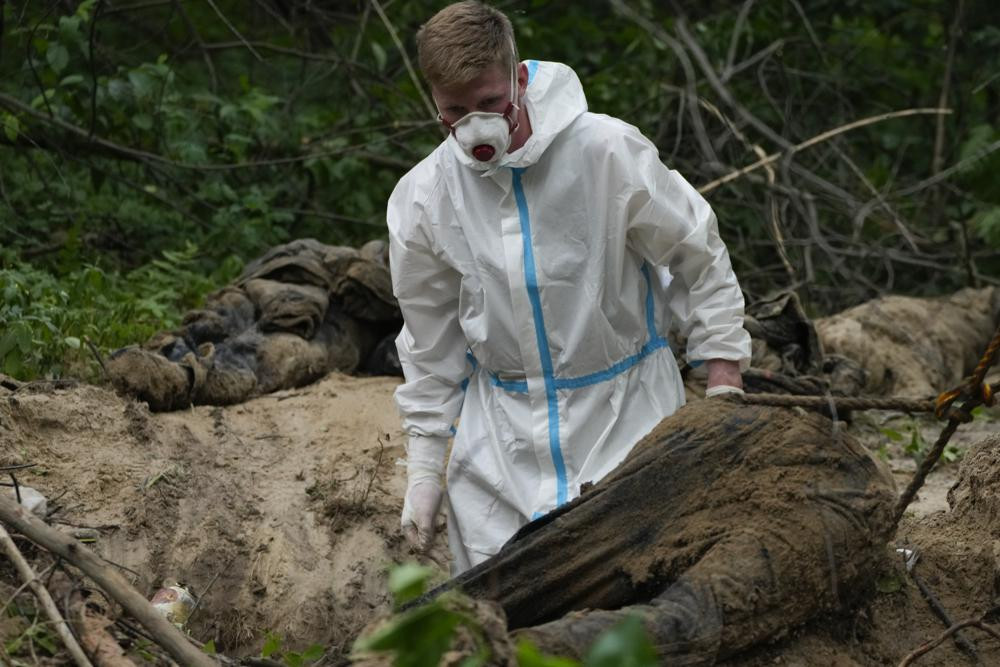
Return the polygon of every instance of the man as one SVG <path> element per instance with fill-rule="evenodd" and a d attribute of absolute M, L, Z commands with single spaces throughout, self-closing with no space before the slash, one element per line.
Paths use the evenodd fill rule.
<path fill-rule="evenodd" d="M 511 23 L 500 11 L 471 0 L 446 6 L 416 35 L 420 65 L 450 136 L 398 182 L 387 209 L 393 286 L 406 322 L 396 342 L 405 377 L 395 396 L 408 436 L 408 484 L 402 519 L 404 534 L 421 551 L 433 541 L 448 440 L 455 437 L 447 466 L 448 532 L 455 575 L 490 557 L 521 526 L 576 497 L 583 483 L 599 480 L 617 466 L 641 437 L 685 402 L 681 377 L 665 336 L 672 323 L 688 338 L 688 359 L 707 362 L 709 395 L 741 390 L 740 369 L 749 361 L 749 337 L 742 328 L 743 299 L 710 207 L 684 179 L 660 163 L 656 147 L 635 128 L 617 119 L 587 112 L 583 90 L 572 69 L 557 63 L 518 61 Z"/>

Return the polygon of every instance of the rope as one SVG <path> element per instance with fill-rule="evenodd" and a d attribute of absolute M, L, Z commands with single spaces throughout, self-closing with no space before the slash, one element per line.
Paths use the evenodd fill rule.
<path fill-rule="evenodd" d="M 894 523 L 898 525 L 906 509 L 922 486 L 927 476 L 942 454 L 948 442 L 963 419 L 970 421 L 972 410 L 980 405 L 992 405 L 994 401 L 994 388 L 988 384 L 982 383 L 987 371 L 996 361 L 1000 343 L 1000 326 L 971 376 L 957 388 L 938 397 L 935 413 L 940 419 L 947 411 L 949 421 L 933 447 L 924 459 L 905 490 L 899 499 L 895 508 Z M 956 412 L 952 406 L 959 397 L 967 399 Z"/>
<path fill-rule="evenodd" d="M 761 393 L 762 394 L 743 394 L 742 401 L 749 404 L 785 407 L 800 407 L 816 409 L 827 409 L 832 405 L 837 411 L 866 410 L 870 409 L 879 410 L 898 410 L 910 413 L 934 412 L 936 407 L 935 401 L 930 399 L 896 398 L 837 397 L 829 396 L 809 396 Z"/>

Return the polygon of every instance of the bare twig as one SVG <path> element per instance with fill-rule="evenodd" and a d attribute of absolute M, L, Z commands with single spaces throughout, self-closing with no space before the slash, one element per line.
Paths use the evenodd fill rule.
<path fill-rule="evenodd" d="M 996 639 L 1000 641 L 1000 631 L 984 621 L 989 612 L 983 616 L 966 620 L 961 622 L 955 623 L 943 632 L 935 639 L 924 644 L 905 656 L 898 667 L 908 667 L 921 657 L 942 644 L 950 637 L 961 630 L 965 628 L 973 627 L 982 630 Z"/>
<path fill-rule="evenodd" d="M 792 147 L 792 143 L 764 123 L 746 109 L 743 105 L 739 104 L 720 80 L 701 46 L 691 35 L 680 8 L 675 2 L 671 2 L 678 16 L 676 23 L 677 34 L 695 60 L 709 84 L 716 93 L 728 106 L 732 108 L 741 119 L 777 145 L 787 150 Z"/>
<path fill-rule="evenodd" d="M 38 577 L 24 558 L 2 524 L 0 524 L 0 543 L 9 558 L 14 564 L 23 581 L 29 586 L 41 604 L 46 614 L 52 622 L 58 635 L 75 662 L 80 667 L 92 667 L 92 664 L 84 653 L 48 591 L 40 582 Z M 4 498 L 0 502 L 11 503 L 8 499 Z"/>
<path fill-rule="evenodd" d="M 779 160 L 787 153 L 793 154 L 847 132 L 869 125 L 892 119 L 916 115 L 939 114 L 951 114 L 951 109 L 927 108 L 915 108 L 885 113 L 860 119 L 831 129 L 793 146 L 786 150 L 770 154 L 754 163 L 730 173 L 699 187 L 698 191 L 703 194 L 707 193 L 748 173 Z M 980 151 L 975 157 L 979 159 L 983 156 Z M 1000 149 L 1000 140 L 995 145 Z"/>
<path fill-rule="evenodd" d="M 48 526 L 8 498 L 0 496 L 0 520 L 42 547 L 61 557 L 80 569 L 120 604 L 147 629 L 157 642 L 180 664 L 196 667 L 213 667 L 216 663 L 213 659 L 195 648 L 181 632 L 163 616 L 115 570 L 107 566 L 97 555 L 75 540 Z"/>
<path fill-rule="evenodd" d="M 94 343 L 90 339 L 89 337 L 84 337 L 84 341 L 102 370 L 105 378 L 110 377 L 104 360 L 100 352 Z"/>
<path fill-rule="evenodd" d="M 409 58 L 405 48 L 398 36 L 397 32 L 385 13 L 378 0 L 370 0 L 372 6 L 378 14 L 390 35 L 402 58 L 406 69 L 428 112 L 431 118 L 437 118 L 437 111 L 436 107 L 427 94 Z"/>
<path fill-rule="evenodd" d="M 183 6 L 181 0 L 173 0 L 175 7 L 182 18 L 201 53 L 206 65 L 210 77 L 213 93 L 217 93 L 219 82 L 212 58 L 196 26 Z"/>
<path fill-rule="evenodd" d="M 938 108 L 943 108 L 947 105 L 950 94 L 950 88 L 956 45 L 961 29 L 961 25 L 964 13 L 964 0 L 957 0 L 954 18 L 951 26 L 947 53 L 938 104 Z M 934 149 L 932 163 L 932 175 L 937 175 L 943 167 L 944 161 L 944 145 L 945 135 L 944 116 L 939 116 L 936 121 Z"/>
<path fill-rule="evenodd" d="M 690 59 L 684 47 L 680 42 L 657 25 L 641 15 L 633 8 L 622 0 L 609 0 L 610 4 L 620 13 L 641 27 L 658 40 L 663 42 L 675 53 L 684 73 L 687 108 L 691 118 L 696 140 L 704 158 L 715 164 L 720 164 L 719 159 L 712 145 L 699 110 L 695 71 Z"/>
<path fill-rule="evenodd" d="M 245 45 L 247 49 L 259 62 L 263 62 L 263 59 L 260 55 L 239 31 L 235 27 L 221 11 L 213 0 L 205 0 L 207 2 L 230 31 Z"/>

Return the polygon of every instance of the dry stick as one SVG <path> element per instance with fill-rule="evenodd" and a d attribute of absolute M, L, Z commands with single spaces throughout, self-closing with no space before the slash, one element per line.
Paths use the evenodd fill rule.
<path fill-rule="evenodd" d="M 183 3 L 179 0 L 173 0 L 176 8 L 183 20 L 200 51 L 209 73 L 210 78 L 212 85 L 212 93 L 217 94 L 219 85 L 219 81 L 212 57 L 205 47 L 205 43 L 198 31 L 196 26 L 183 6 Z"/>
<path fill-rule="evenodd" d="M 666 44 L 674 53 L 684 72 L 686 96 L 685 98 L 695 134 L 695 138 L 704 157 L 714 164 L 721 163 L 709 138 L 699 110 L 695 71 L 688 54 L 680 42 L 661 28 L 644 17 L 622 0 L 608 0 L 613 8 L 645 30 L 655 38 Z"/>
<path fill-rule="evenodd" d="M 259 62 L 263 62 L 263 59 L 260 55 L 246 39 L 225 16 L 217 6 L 213 0 L 205 0 L 207 2 L 226 26 L 246 47 L 250 52 Z"/>
<path fill-rule="evenodd" d="M 428 96 L 408 56 L 405 48 L 398 36 L 397 32 L 385 13 L 378 0 L 371 0 L 371 6 L 375 9 L 390 35 L 402 58 L 406 69 L 410 77 L 429 113 L 431 118 L 437 118 L 438 113 L 436 108 Z"/>
<path fill-rule="evenodd" d="M 62 616 L 47 589 L 39 582 L 38 578 L 17 547 L 4 527 L 0 524 L 0 544 L 17 569 L 22 579 L 31 589 L 40 602 L 47 615 L 53 623 L 57 633 L 78 667 L 93 667 L 91 663 L 74 637 L 66 621 Z M 12 502 L 3 497 L 2 502 L 9 503 Z"/>
<path fill-rule="evenodd" d="M 956 45 L 964 12 L 964 0 L 958 0 L 950 32 L 948 48 L 938 106 L 943 108 L 947 103 L 950 93 L 950 88 Z M 945 137 L 944 116 L 937 118 L 936 124 L 934 148 L 932 163 L 932 175 L 936 175 L 942 170 L 944 161 L 944 143 Z"/>
<path fill-rule="evenodd" d="M 790 261 L 781 229 L 780 213 L 776 199 L 769 191 L 768 195 L 770 214 L 770 228 L 773 239 L 780 258 L 791 282 L 795 282 L 796 278 L 795 271 Z M 766 157 L 764 149 L 760 146 L 750 141 L 716 106 L 705 100 L 699 102 L 724 123 L 728 128 L 742 143 L 748 147 L 759 157 Z M 767 184 L 773 187 L 776 183 L 775 169 L 767 164 L 764 168 L 767 175 Z"/>
<path fill-rule="evenodd" d="M 729 90 L 722 84 L 703 49 L 690 33 L 681 9 L 675 1 L 670 3 L 678 17 L 676 21 L 676 30 L 677 34 L 698 65 L 710 86 L 722 100 L 740 116 L 743 120 L 777 145 L 787 150 L 791 149 L 792 143 L 768 126 L 735 100 Z"/>
<path fill-rule="evenodd" d="M 42 547 L 61 557 L 81 570 L 94 581 L 147 629 L 158 645 L 164 648 L 179 664 L 192 667 L 214 667 L 217 662 L 192 645 L 185 635 L 164 617 L 115 570 L 106 565 L 98 556 L 81 544 L 47 525 L 8 498 L 0 496 L 0 520 Z"/>
<path fill-rule="evenodd" d="M 777 161 L 787 154 L 793 154 L 841 134 L 858 128 L 891 119 L 916 115 L 939 114 L 949 114 L 953 112 L 949 109 L 935 108 L 914 108 L 885 113 L 857 120 L 834 128 L 793 146 L 786 150 L 773 153 L 749 165 L 708 183 L 698 188 L 699 193 L 704 194 L 736 179 L 741 176 Z"/>
<path fill-rule="evenodd" d="M 951 636 L 963 629 L 969 627 L 974 627 L 984 631 L 1000 641 L 1000 632 L 986 623 L 982 617 L 979 618 L 970 619 L 957 623 L 948 628 L 938 637 L 934 640 L 924 644 L 905 656 L 903 660 L 899 663 L 898 667 L 908 667 L 912 664 L 919 658 L 940 645 Z"/>

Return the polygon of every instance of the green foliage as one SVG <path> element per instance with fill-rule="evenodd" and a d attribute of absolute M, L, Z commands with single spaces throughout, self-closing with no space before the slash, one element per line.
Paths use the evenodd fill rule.
<path fill-rule="evenodd" d="M 3 624 L 9 634 L 2 638 L 4 652 L 13 659 L 13 664 L 18 667 L 37 663 L 37 654 L 41 653 L 47 656 L 55 656 L 60 650 L 60 644 L 57 636 L 41 610 L 30 603 L 22 604 L 16 598 L 8 601 L 7 605 L 0 612 L 10 619 Z M 17 658 L 24 658 L 23 662 Z"/>
<path fill-rule="evenodd" d="M 397 613 L 371 634 L 358 639 L 353 648 L 353 656 L 358 657 L 375 652 L 393 652 L 395 667 L 435 667 L 449 648 L 458 628 L 463 627 L 475 638 L 478 649 L 474 655 L 465 659 L 462 667 L 474 667 L 487 664 L 490 657 L 481 626 L 469 612 L 468 601 L 451 590 L 425 604 L 398 612 L 400 608 L 423 594 L 434 571 L 416 564 L 404 564 L 390 570 L 388 586 L 393 596 Z M 581 667 L 653 667 L 660 663 L 638 617 L 632 616 L 600 635 L 588 653 Z M 580 667 L 581 663 L 571 659 L 543 654 L 529 641 L 521 640 L 515 649 L 519 667 Z"/>
<path fill-rule="evenodd" d="M 891 441 L 902 445 L 903 452 L 911 457 L 919 466 L 927 455 L 930 445 L 923 436 L 920 423 L 915 419 L 910 419 L 906 425 L 906 435 L 892 428 L 881 428 L 881 432 Z M 962 452 L 956 445 L 949 443 L 942 452 L 941 459 L 948 464 L 961 460 Z"/>
<path fill-rule="evenodd" d="M 303 237 L 353 245 L 384 234 L 385 203 L 398 178 L 439 144 L 442 135 L 408 68 L 415 63 L 414 32 L 443 2 L 419 0 L 385 7 L 386 22 L 366 3 L 348 3 L 335 11 L 320 3 L 183 3 L 112 5 L 91 0 L 75 3 L 3 3 L 4 34 L 0 73 L 0 239 L 4 270 L 28 271 L 68 293 L 81 272 L 96 266 L 118 290 L 106 293 L 109 310 L 126 309 L 138 289 L 127 284 L 142 271 L 168 278 L 155 263 L 193 243 L 199 250 L 186 275 L 210 278 L 229 257 L 245 261 L 277 243 Z M 917 114 L 853 130 L 796 154 L 776 172 L 780 187 L 769 188 L 760 169 L 709 193 L 743 286 L 752 298 L 795 281 L 814 312 L 831 312 L 885 289 L 920 294 L 948 291 L 1000 272 L 1000 76 L 1000 35 L 989 2 L 966 2 L 952 61 L 947 65 L 956 5 L 942 0 L 818 3 L 760 0 L 742 15 L 739 5 L 684 4 L 688 30 L 705 56 L 702 65 L 679 39 L 679 17 L 670 4 L 626 1 L 632 14 L 619 13 L 611 3 L 560 3 L 526 0 L 504 6 L 516 28 L 521 57 L 569 62 L 580 76 L 592 111 L 613 114 L 637 126 L 659 145 L 662 159 L 697 186 L 756 160 L 756 147 L 770 153 L 854 120 L 898 109 L 937 106 L 946 74 L 951 77 L 941 146 L 936 146 L 937 117 Z M 162 325 L 177 317 L 178 302 L 190 302 L 218 283 L 203 278 L 174 288 L 185 292 L 154 299 Z M 20 366 L 23 378 L 66 373 L 67 368 L 51 350 Z M 786 276 L 769 230 L 773 198 L 796 277 Z M 695 133 L 690 100 L 696 100 L 711 156 Z M 709 82 L 703 63 L 712 68 L 729 96 Z M 899 231 L 903 225 L 916 241 L 916 251 Z M 31 340 L 43 340 L 35 321 Z"/>
<path fill-rule="evenodd" d="M 286 651 L 282 650 L 283 641 L 282 637 L 274 633 L 268 633 L 260 653 L 260 657 L 279 661 L 287 667 L 305 667 L 318 662 L 325 656 L 326 651 L 322 645 L 316 644 L 311 645 L 302 652 Z"/>
<path fill-rule="evenodd" d="M 461 625 L 471 629 L 477 638 L 481 633 L 475 620 L 461 611 L 461 601 L 454 595 L 446 594 L 426 604 L 399 613 L 370 635 L 359 639 L 352 650 L 359 655 L 374 652 L 394 652 L 396 667 L 423 667 L 439 664 L 441 658 L 450 646 L 456 629 Z M 414 564 L 405 564 L 390 570 L 388 585 L 397 609 L 420 596 L 424 592 L 433 573 L 429 568 Z M 480 642 L 482 656 L 471 664 L 484 664 L 489 650 Z"/>
<path fill-rule="evenodd" d="M 70 373 L 90 377 L 96 377 L 97 369 L 90 350 L 82 343 L 89 340 L 103 356 L 113 349 L 147 338 L 160 328 L 177 325 L 180 312 L 196 305 L 205 291 L 232 278 L 241 266 L 237 260 L 231 259 L 219 266 L 215 273 L 207 274 L 196 267 L 197 248 L 188 243 L 183 250 L 165 251 L 161 257 L 124 275 L 91 265 L 80 266 L 58 276 L 25 264 L 0 265 L 0 371 L 15 377 L 60 376 Z"/>

